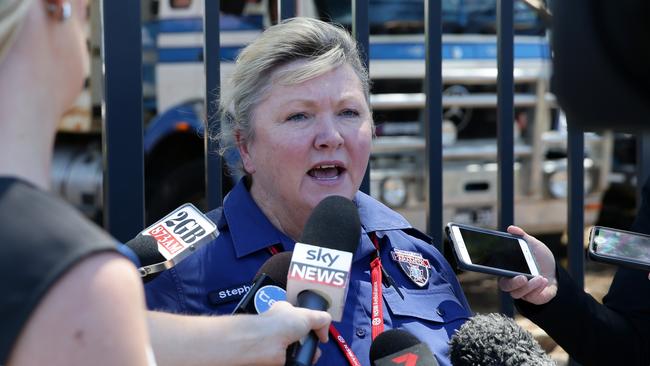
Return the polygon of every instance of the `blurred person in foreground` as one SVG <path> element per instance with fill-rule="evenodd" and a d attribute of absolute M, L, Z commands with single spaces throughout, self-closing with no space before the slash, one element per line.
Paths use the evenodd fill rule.
<path fill-rule="evenodd" d="M 608 293 L 600 303 L 573 282 L 569 274 L 557 264 L 550 250 L 542 242 L 527 234 L 519 227 L 512 226 L 507 229 L 511 234 L 522 235 L 529 244 L 540 268 L 541 275 L 528 280 L 523 275 L 509 279 L 501 278 L 498 287 L 511 294 L 519 311 L 546 331 L 570 356 L 583 365 L 641 365 L 645 366 L 650 364 L 650 280 L 646 271 L 620 267 L 616 273 Z M 631 231 L 650 234 L 650 179 L 643 186 L 642 202 Z"/>
<path fill-rule="evenodd" d="M 169 314 L 150 313 L 147 321 L 141 281 L 133 265 L 115 250 L 117 242 L 67 204 L 48 193 L 53 142 L 59 120 L 81 90 L 88 62 L 85 31 L 88 4 L 86 0 L 0 0 L 0 276 L 0 365 L 152 365 L 156 362 L 151 352 L 148 325 L 159 365 L 257 364 L 283 365 L 286 347 L 315 327 L 323 341 L 326 337 L 329 314 L 294 308 L 286 302 L 277 304 L 265 316 L 213 317 L 186 317 Z M 260 341 L 268 345 L 263 349 L 255 348 Z"/>
<path fill-rule="evenodd" d="M 570 124 L 581 130 L 618 129 L 638 134 L 649 126 L 647 121 L 650 110 L 650 94 L 647 86 L 650 81 L 650 2 L 643 0 L 606 1 L 575 0 L 550 2 L 553 17 L 552 32 L 553 60 L 552 88 Z M 540 269 L 541 276 L 528 280 L 522 276 L 499 280 L 501 289 L 511 294 L 520 312 L 542 328 L 579 363 L 586 365 L 650 365 L 650 283 L 648 272 L 621 267 L 617 270 L 608 292 L 601 304 L 579 287 L 562 267 L 557 265 L 553 256 L 546 246 L 517 227 L 510 227 L 508 232 L 520 235 L 530 244 Z M 640 206 L 630 231 L 650 234 L 650 181 L 645 181 Z"/>
<path fill-rule="evenodd" d="M 359 190 L 369 159 L 374 126 L 369 105 L 369 77 L 360 60 L 356 42 L 343 28 L 310 18 L 294 18 L 269 28 L 239 54 L 229 87 L 221 90 L 222 147 L 226 152 L 235 149 L 240 153 L 244 177 L 224 199 L 223 207 L 207 214 L 218 226 L 219 236 L 192 256 L 146 285 L 147 304 L 152 309 L 193 314 L 224 314 L 232 311 L 242 295 L 238 290 L 249 284 L 260 266 L 274 253 L 293 250 L 314 207 L 325 197 L 337 195 L 353 200 L 358 209 L 362 227 L 360 243 L 353 259 L 349 290 L 342 321 L 334 325 L 342 337 L 332 336 L 329 343 L 322 345 L 321 365 L 367 364 L 371 341 L 385 328 L 403 328 L 426 342 L 442 365 L 450 365 L 447 356 L 449 337 L 472 314 L 453 270 L 431 243 L 431 239 L 413 228 L 403 217 Z M 371 281 L 371 267 L 383 270 L 384 285 Z M 340 351 L 349 345 L 355 356 Z M 376 308 L 373 317 L 373 287 Z"/>

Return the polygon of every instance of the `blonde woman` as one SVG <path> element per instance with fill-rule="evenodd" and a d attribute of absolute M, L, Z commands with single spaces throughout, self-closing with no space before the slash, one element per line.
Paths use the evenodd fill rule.
<path fill-rule="evenodd" d="M 0 365 L 142 365 L 147 364 L 146 346 L 149 342 L 147 334 L 142 291 L 136 271 L 128 261 L 114 251 L 115 241 L 80 215 L 72 208 L 48 193 L 53 140 L 58 121 L 67 108 L 72 104 L 82 87 L 87 61 L 84 27 L 86 22 L 87 4 L 85 0 L 0 0 L 0 269 L 2 280 L 0 284 Z"/>
<path fill-rule="evenodd" d="M 87 58 L 84 29 L 88 5 L 86 0 L 0 0 L 0 327 L 0 365 L 122 365 L 151 365 L 155 363 L 149 346 L 148 325 L 159 365 L 283 365 L 287 345 L 298 340 L 313 328 L 325 342 L 330 318 L 327 313 L 294 308 L 286 302 L 279 303 L 262 316 L 214 317 L 191 317 L 161 313 L 146 313 L 140 279 L 131 263 L 115 251 L 115 240 L 80 215 L 71 207 L 48 193 L 53 140 L 59 119 L 81 90 Z"/>

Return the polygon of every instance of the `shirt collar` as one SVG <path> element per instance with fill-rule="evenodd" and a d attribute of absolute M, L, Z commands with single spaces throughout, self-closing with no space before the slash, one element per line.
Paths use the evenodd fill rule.
<path fill-rule="evenodd" d="M 255 202 L 242 179 L 235 186 L 224 200 L 224 214 L 234 247 L 237 259 L 276 244 L 282 244 L 284 250 L 293 250 L 294 241 L 274 227 Z M 362 228 L 361 241 L 354 260 L 362 258 L 374 251 L 374 247 L 367 234 L 371 232 L 393 230 L 407 229 L 412 227 L 404 217 L 366 194 L 358 191 L 354 198 L 354 202 L 358 209 Z"/>
<path fill-rule="evenodd" d="M 367 232 L 393 230 L 407 229 L 412 227 L 404 217 L 373 198 L 362 192 L 357 192 L 354 198 L 354 201 L 358 208 L 361 222 L 363 229 Z"/>
<path fill-rule="evenodd" d="M 372 254 L 376 250 L 368 234 L 373 232 L 404 229 L 411 228 L 411 226 L 406 219 L 380 202 L 361 192 L 357 192 L 354 198 L 354 202 L 358 209 L 362 228 L 362 232 L 359 246 L 353 258 L 354 263 Z M 378 238 L 384 235 L 378 234 Z"/>
<path fill-rule="evenodd" d="M 237 258 L 239 258 L 274 245 L 282 244 L 284 250 L 293 250 L 294 242 L 284 234 L 274 227 L 255 202 L 249 192 L 242 178 L 224 199 L 224 214 L 233 243 Z"/>

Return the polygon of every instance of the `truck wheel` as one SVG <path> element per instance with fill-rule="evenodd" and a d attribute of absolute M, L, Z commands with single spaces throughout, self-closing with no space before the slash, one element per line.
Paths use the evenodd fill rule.
<path fill-rule="evenodd" d="M 163 176 L 163 178 L 156 182 L 148 182 L 147 186 L 151 191 L 149 202 L 147 202 L 146 217 L 147 226 L 158 220 L 184 203 L 191 203 L 201 210 L 205 210 L 205 195 L 204 164 L 203 159 L 196 159 L 180 166 Z"/>

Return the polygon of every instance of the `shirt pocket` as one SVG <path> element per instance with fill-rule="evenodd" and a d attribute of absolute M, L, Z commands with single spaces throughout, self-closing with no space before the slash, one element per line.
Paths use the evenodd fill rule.
<path fill-rule="evenodd" d="M 442 284 L 444 285 L 432 286 L 426 289 L 408 289 L 400 288 L 401 293 L 405 296 L 403 300 L 393 287 L 383 289 L 383 296 L 389 312 L 396 317 L 392 322 L 399 321 L 401 317 L 412 317 L 428 321 L 438 325 L 442 325 L 447 324 L 451 325 L 454 329 L 471 316 L 469 310 L 462 306 L 460 301 L 456 297 L 448 284 Z"/>

